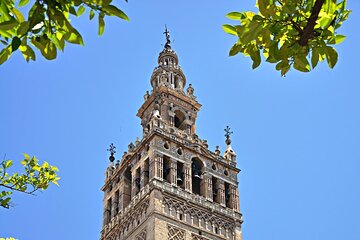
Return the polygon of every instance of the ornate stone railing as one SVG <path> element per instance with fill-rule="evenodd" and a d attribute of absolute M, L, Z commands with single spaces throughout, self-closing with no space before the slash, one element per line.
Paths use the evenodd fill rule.
<path fill-rule="evenodd" d="M 197 195 L 194 194 L 184 190 L 181 188 L 159 180 L 155 178 L 152 182 L 153 185 L 159 189 L 178 196 L 181 197 L 187 201 L 189 201 L 197 204 L 211 210 L 234 218 L 241 219 L 241 214 L 237 212 L 236 213 L 233 209 L 227 208 L 217 203 L 213 202 L 212 202 L 201 196 Z"/>

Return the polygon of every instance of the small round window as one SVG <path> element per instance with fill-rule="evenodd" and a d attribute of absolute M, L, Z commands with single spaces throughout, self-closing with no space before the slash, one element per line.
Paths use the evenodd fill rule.
<path fill-rule="evenodd" d="M 177 153 L 180 155 L 184 154 L 183 153 L 182 149 L 180 148 L 178 148 Z"/>
<path fill-rule="evenodd" d="M 229 176 L 227 175 L 229 174 L 227 170 L 224 171 L 225 176 Z"/>
<path fill-rule="evenodd" d="M 169 149 L 170 148 L 168 143 L 166 142 L 164 145 L 164 147 L 165 149 Z"/>
<path fill-rule="evenodd" d="M 213 170 L 216 170 L 217 169 L 215 164 L 213 164 L 212 167 Z"/>

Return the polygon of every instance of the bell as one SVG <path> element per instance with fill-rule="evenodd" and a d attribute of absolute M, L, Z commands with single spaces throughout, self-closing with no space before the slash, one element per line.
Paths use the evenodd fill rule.
<path fill-rule="evenodd" d="M 198 174 L 200 173 L 195 173 L 194 175 L 194 179 L 195 178 L 201 179 L 201 175 Z"/>
<path fill-rule="evenodd" d="M 182 185 L 183 181 L 181 177 L 178 177 L 177 179 L 177 183 L 178 185 Z"/>

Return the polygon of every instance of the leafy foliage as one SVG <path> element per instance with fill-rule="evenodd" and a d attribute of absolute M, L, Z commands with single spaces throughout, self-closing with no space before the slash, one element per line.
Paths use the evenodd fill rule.
<path fill-rule="evenodd" d="M 31 158 L 28 154 L 24 154 L 24 160 L 20 162 L 23 165 L 25 173 L 20 174 L 18 173 L 9 174 L 9 169 L 13 164 L 13 160 L 5 160 L 0 163 L 0 206 L 6 208 L 10 207 L 11 196 L 14 191 L 30 194 L 34 194 L 35 191 L 47 189 L 51 183 L 58 185 L 57 181 L 60 179 L 56 173 L 59 170 L 54 166 L 52 166 L 45 162 L 41 165 L 39 164 L 37 159 L 35 156 Z"/>
<path fill-rule="evenodd" d="M 31 0 L 19 0 L 17 8 L 15 5 L 15 0 L 2 0 L 0 3 L 0 41 L 4 46 L 0 53 L 0 65 L 10 58 L 12 53 L 19 49 L 24 57 L 26 61 L 35 60 L 36 58 L 33 47 L 36 47 L 46 59 L 51 60 L 57 58 L 57 50 L 63 51 L 66 42 L 74 44 L 84 45 L 83 39 L 80 33 L 73 26 L 70 22 L 70 16 L 80 16 L 87 10 L 89 10 L 89 19 L 92 20 L 97 13 L 99 25 L 98 30 L 99 35 L 103 34 L 105 25 L 104 16 L 114 16 L 128 21 L 129 19 L 126 14 L 115 6 L 111 4 L 112 0 L 35 0 L 32 6 L 28 6 Z M 25 6 L 30 9 L 26 18 L 20 8 L 24 9 Z"/>
<path fill-rule="evenodd" d="M 227 14 L 228 18 L 233 20 L 240 21 L 240 25 L 231 25 L 227 24 L 223 25 L 223 30 L 228 33 L 238 37 L 237 41 L 230 50 L 229 55 L 233 56 L 241 52 L 246 56 L 250 56 L 253 62 L 252 66 L 253 70 L 261 64 L 261 52 L 267 62 L 276 64 L 276 70 L 280 71 L 283 77 L 292 67 L 302 72 L 308 72 L 316 67 L 319 61 L 327 60 L 329 67 L 332 68 L 336 65 L 338 58 L 337 52 L 332 45 L 341 43 L 346 37 L 336 32 L 336 31 L 348 17 L 351 11 L 346 9 L 346 0 L 338 2 L 337 0 L 257 0 L 256 7 L 260 10 L 257 14 L 253 12 L 232 12 Z"/>

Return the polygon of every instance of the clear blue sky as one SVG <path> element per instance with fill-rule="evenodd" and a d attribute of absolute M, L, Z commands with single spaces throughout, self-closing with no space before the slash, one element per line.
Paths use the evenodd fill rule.
<path fill-rule="evenodd" d="M 145 91 L 150 89 L 150 77 L 164 42 L 163 30 L 166 22 L 174 40 L 173 49 L 177 51 L 181 65 L 189 83 L 193 84 L 199 102 L 203 105 L 197 121 L 197 130 L 200 137 L 208 140 L 211 149 L 220 144 L 223 153 L 225 147 L 223 129 L 228 124 L 234 131 L 232 146 L 238 155 L 238 167 L 242 169 L 239 179 L 241 208 L 244 215 L 243 233 L 245 240 L 340 240 L 360 240 L 359 218 L 360 214 L 360 94 L 359 63 L 360 47 L 359 19 L 360 1 L 349 1 L 349 8 L 354 11 L 339 33 L 349 36 L 338 48 L 339 61 L 334 70 L 330 70 L 324 62 L 314 71 L 307 74 L 290 71 L 284 79 L 271 65 L 265 64 L 255 71 L 251 70 L 250 60 L 241 56 L 228 58 L 228 51 L 236 39 L 222 31 L 221 24 L 229 22 L 224 16 L 227 12 L 253 9 L 254 1 L 162 1 L 131 1 L 117 4 L 132 18 L 129 23 L 116 19 L 107 18 L 104 36 L 97 37 L 97 21 L 87 22 L 88 16 L 72 21 L 80 30 L 85 40 L 85 47 L 68 45 L 55 61 L 46 62 L 39 55 L 37 61 L 27 64 L 18 52 L 0 68 L 0 155 L 20 162 L 23 151 L 59 167 L 61 176 L 60 187 L 53 186 L 34 197 L 16 194 L 13 199 L 15 207 L 9 210 L 0 209 L 0 237 L 13 236 L 22 240 L 97 240 L 101 229 L 103 208 L 101 187 L 108 162 L 107 146 L 114 141 L 120 158 L 130 141 L 141 135 L 140 121 L 135 115 L 142 103 Z"/>

